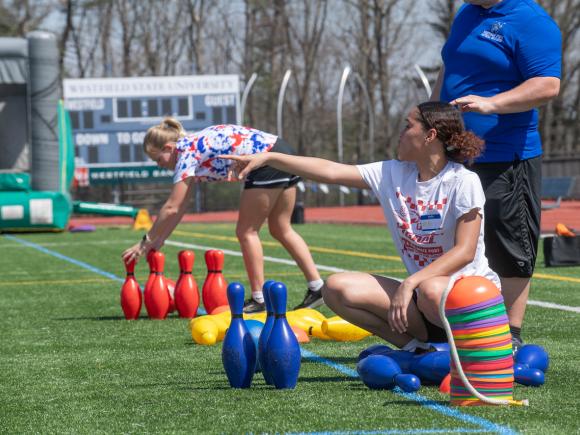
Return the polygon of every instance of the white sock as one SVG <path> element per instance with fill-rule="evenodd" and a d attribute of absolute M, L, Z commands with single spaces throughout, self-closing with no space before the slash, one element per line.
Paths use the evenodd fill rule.
<path fill-rule="evenodd" d="M 321 279 L 317 279 L 319 280 L 309 281 L 308 284 L 307 283 L 309 289 L 316 292 L 316 291 L 320 291 L 324 283 L 325 282 Z"/>
<path fill-rule="evenodd" d="M 264 303 L 263 291 L 256 291 L 256 292 L 252 292 L 252 297 L 256 302 L 260 303 Z"/>
<path fill-rule="evenodd" d="M 404 346 L 403 346 L 401 350 L 412 352 L 416 352 L 416 349 L 420 348 L 424 350 L 428 350 L 430 347 L 430 345 L 426 343 L 415 338 L 414 338 Z"/>

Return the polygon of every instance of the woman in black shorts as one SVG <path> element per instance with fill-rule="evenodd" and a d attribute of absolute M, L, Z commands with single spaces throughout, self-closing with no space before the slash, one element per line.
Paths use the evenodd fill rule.
<path fill-rule="evenodd" d="M 173 118 L 166 118 L 158 125 L 150 128 L 145 136 L 143 145 L 145 153 L 162 168 L 174 170 L 174 186 L 168 199 L 161 209 L 153 226 L 143 240 L 123 252 L 123 259 L 127 261 L 144 256 L 152 249 L 159 249 L 180 221 L 185 211 L 186 200 L 195 181 L 231 181 L 228 175 L 231 164 L 229 160 L 216 157 L 220 155 L 244 155 L 275 151 L 280 153 L 293 154 L 292 148 L 288 143 L 274 135 L 259 130 L 236 125 L 216 125 L 194 133 L 186 133 L 179 121 Z M 300 235 L 293 230 L 290 222 L 296 198 L 296 186 L 301 177 L 269 167 L 262 167 L 250 173 L 246 179 L 241 195 L 239 215 L 236 230 L 253 295 L 245 302 L 244 311 L 248 313 L 265 310 L 262 288 L 264 281 L 264 262 L 262 245 L 259 236 L 259 230 L 266 220 L 272 236 L 280 242 L 296 262 L 306 278 L 308 289 L 303 302 L 298 307 L 315 307 L 322 304 L 321 288 L 323 284 L 307 245 Z"/>

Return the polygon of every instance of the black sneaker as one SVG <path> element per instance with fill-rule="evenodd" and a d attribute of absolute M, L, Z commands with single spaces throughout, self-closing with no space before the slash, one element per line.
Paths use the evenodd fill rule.
<path fill-rule="evenodd" d="M 514 358 L 519 350 L 523 345 L 523 341 L 519 338 L 517 338 L 512 336 L 512 354 Z"/>
<path fill-rule="evenodd" d="M 294 310 L 304 308 L 316 308 L 324 304 L 322 293 L 321 291 L 313 291 L 308 289 L 302 302 L 294 308 Z"/>
<path fill-rule="evenodd" d="M 248 298 L 244 303 L 243 310 L 244 313 L 252 313 L 261 312 L 266 310 L 265 302 L 261 303 L 256 301 L 252 298 Z"/>

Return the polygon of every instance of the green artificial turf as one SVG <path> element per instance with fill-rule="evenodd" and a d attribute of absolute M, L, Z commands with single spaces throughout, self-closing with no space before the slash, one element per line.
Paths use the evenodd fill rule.
<path fill-rule="evenodd" d="M 515 397 L 530 399 L 530 408 L 506 407 L 450 408 L 446 397 L 435 387 L 422 387 L 417 396 L 369 390 L 353 375 L 359 351 L 381 341 L 374 336 L 353 344 L 315 340 L 302 346 L 306 350 L 296 390 L 282 391 L 266 385 L 258 373 L 250 390 L 231 390 L 221 364 L 221 344 L 205 347 L 192 343 L 187 321 L 173 314 L 165 321 L 146 320 L 144 307 L 139 321 L 124 320 L 118 299 L 124 272 L 119 255 L 140 238 L 141 234 L 128 229 L 100 228 L 94 233 L 35 234 L 0 236 L 2 280 L 0 284 L 0 433 L 260 433 L 265 432 L 416 433 L 489 433 L 505 430 L 539 434 L 566 434 L 578 432 L 576 388 L 579 384 L 579 313 L 529 305 L 524 330 L 525 342 L 543 345 L 551 358 L 546 384 L 539 388 L 516 386 Z M 316 262 L 320 265 L 404 277 L 402 262 L 389 258 L 397 255 L 385 227 L 307 224 L 296 227 L 311 247 Z M 200 287 L 205 277 L 204 249 L 215 248 L 239 252 L 232 224 L 204 225 L 181 225 L 165 246 L 167 275 L 176 280 L 178 272 L 176 256 L 183 244 L 191 244 L 196 255 L 194 274 Z M 540 257 L 537 273 L 543 277 L 534 279 L 530 299 L 572 306 L 580 306 L 580 268 L 546 269 Z M 266 277 L 288 283 L 288 307 L 300 302 L 306 288 L 303 278 L 296 267 L 266 260 Z M 227 280 L 247 283 L 241 256 L 226 254 L 224 273 Z M 288 254 L 263 231 L 266 256 L 289 260 Z M 143 285 L 148 273 L 144 262 L 136 268 L 137 280 Z M 321 309 L 327 317 L 333 314 L 326 308 Z"/>

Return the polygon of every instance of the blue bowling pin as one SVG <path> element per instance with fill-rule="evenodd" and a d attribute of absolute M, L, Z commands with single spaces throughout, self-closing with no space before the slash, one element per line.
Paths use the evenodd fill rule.
<path fill-rule="evenodd" d="M 239 283 L 233 282 L 228 285 L 227 290 L 227 296 L 232 316 L 231 322 L 225 336 L 222 348 L 222 361 L 227 377 L 232 388 L 250 388 L 256 365 L 256 347 L 250 333 L 247 328 L 242 316 L 244 292 L 244 287 Z"/>
<path fill-rule="evenodd" d="M 385 356 L 388 356 L 397 362 L 402 371 L 402 373 L 411 374 L 411 365 L 416 355 L 412 352 L 400 350 L 394 350 L 389 353 L 385 354 Z"/>
<path fill-rule="evenodd" d="M 252 319 L 247 319 L 249 320 L 244 320 L 247 328 L 254 342 L 256 349 L 257 354 L 256 363 L 255 373 L 261 372 L 261 367 L 259 361 L 258 344 L 259 346 L 259 337 L 261 336 L 261 332 L 264 326 L 264 323 L 258 320 Z"/>
<path fill-rule="evenodd" d="M 275 320 L 273 309 L 270 297 L 270 287 L 276 282 L 272 280 L 267 280 L 263 286 L 263 294 L 266 306 L 267 313 L 267 317 L 258 342 L 258 356 L 259 362 L 266 384 L 272 385 L 273 381 L 268 370 L 265 355 L 266 345 Z"/>
<path fill-rule="evenodd" d="M 360 352 L 357 362 L 358 362 L 367 357 L 374 354 L 385 354 L 388 352 L 392 351 L 393 349 L 386 345 L 382 344 L 375 344 Z"/>
<path fill-rule="evenodd" d="M 416 392 L 421 386 L 420 380 L 415 375 L 409 374 L 402 374 L 401 370 L 395 360 L 387 356 L 375 354 L 362 359 L 357 365 L 357 371 L 364 384 L 371 389 L 393 389 L 396 385 L 406 392 Z"/>
<path fill-rule="evenodd" d="M 300 369 L 301 359 L 300 347 L 295 335 L 287 321 L 286 316 L 286 312 L 287 292 L 286 287 L 283 283 L 277 282 L 270 286 L 270 296 L 275 315 L 275 321 L 269 336 L 266 346 L 265 356 L 266 360 L 266 367 L 270 375 L 274 385 L 277 389 L 290 388 L 295 388 L 297 382 Z"/>
<path fill-rule="evenodd" d="M 531 368 L 525 364 L 515 363 L 513 369 L 514 367 L 514 379 L 516 383 L 527 386 L 535 386 L 535 387 L 543 385 L 545 381 L 545 376 L 544 372 L 539 369 L 535 368 Z"/>
<path fill-rule="evenodd" d="M 410 372 L 418 377 L 423 383 L 439 385 L 443 379 L 450 371 L 450 353 L 445 351 L 433 351 L 414 356 L 410 364 Z"/>

